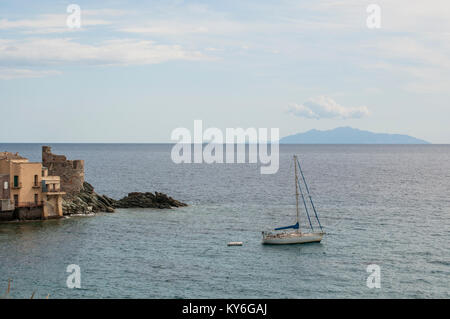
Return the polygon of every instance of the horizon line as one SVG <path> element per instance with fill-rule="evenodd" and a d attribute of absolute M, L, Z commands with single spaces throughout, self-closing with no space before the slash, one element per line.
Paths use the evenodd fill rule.
<path fill-rule="evenodd" d="M 171 145 L 175 145 L 179 142 L 0 142 L 0 144 L 38 144 L 42 145 L 49 144 L 125 144 L 136 145 L 140 144 L 143 145 L 148 144 Z M 280 143 L 278 142 L 279 145 L 450 145 L 450 143 L 430 143 L 432 142 L 424 143 L 284 143 L 286 142 Z M 234 145 L 241 145 L 243 144 L 248 145 L 261 144 L 259 143 L 212 143 L 212 144 L 223 145 L 233 144 Z M 186 144 L 196 145 L 201 143 L 181 143 Z M 203 145 L 211 144 L 211 143 L 206 142 L 201 144 Z"/>

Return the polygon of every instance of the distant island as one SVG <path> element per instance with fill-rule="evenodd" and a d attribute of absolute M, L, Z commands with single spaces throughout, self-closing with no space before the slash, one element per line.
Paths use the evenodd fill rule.
<path fill-rule="evenodd" d="M 280 139 L 280 144 L 431 144 L 428 142 L 411 136 L 399 134 L 373 133 L 374 132 L 365 131 L 349 127 L 340 127 L 330 130 L 321 131 L 313 129 L 306 132 L 287 136 Z"/>

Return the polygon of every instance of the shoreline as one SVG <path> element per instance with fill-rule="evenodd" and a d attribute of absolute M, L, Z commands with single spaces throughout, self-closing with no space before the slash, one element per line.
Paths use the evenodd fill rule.
<path fill-rule="evenodd" d="M 31 162 L 17 153 L 5 152 L 0 152 L 0 182 L 3 186 L 0 195 L 0 222 L 55 219 L 76 214 L 85 215 L 101 212 L 114 213 L 116 208 L 146 208 L 169 209 L 188 205 L 162 193 L 156 192 L 132 192 L 118 200 L 96 193 L 94 187 L 85 180 L 85 160 L 68 160 L 65 155 L 59 155 L 52 153 L 51 147 L 43 145 L 42 150 L 42 162 Z"/>

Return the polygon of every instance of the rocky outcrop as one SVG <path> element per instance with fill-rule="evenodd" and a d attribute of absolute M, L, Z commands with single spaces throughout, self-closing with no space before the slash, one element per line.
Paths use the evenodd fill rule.
<path fill-rule="evenodd" d="M 78 193 L 66 195 L 63 200 L 63 211 L 64 215 L 83 214 L 102 212 L 114 212 L 116 208 L 150 208 L 169 209 L 173 207 L 178 207 L 187 206 L 187 204 L 180 202 L 165 194 L 157 192 L 153 193 L 148 192 L 144 193 L 134 192 L 119 200 L 112 199 L 105 195 L 100 195 L 95 192 L 93 187 L 89 183 L 84 182 L 81 189 Z"/>
<path fill-rule="evenodd" d="M 128 193 L 130 194 L 120 200 L 116 201 L 114 205 L 117 208 L 158 208 L 163 209 L 175 207 L 181 207 L 188 205 L 174 199 L 163 193 L 155 192 L 155 194 L 148 192 L 143 193 L 139 192 Z"/>
<path fill-rule="evenodd" d="M 115 200 L 108 197 L 104 195 L 100 195 L 95 192 L 93 187 L 88 182 L 84 182 L 79 192 L 75 194 L 69 194 L 64 197 L 63 202 L 63 215 L 84 214 L 100 212 L 114 212 L 114 206 Z"/>
<path fill-rule="evenodd" d="M 136 207 L 147 208 L 168 208 L 186 206 L 187 205 L 170 197 L 165 194 L 156 192 L 154 193 L 130 193 L 125 197 L 119 200 L 116 200 L 104 195 L 100 195 L 95 192 L 93 186 L 85 181 L 84 164 L 84 160 L 68 160 L 66 156 L 53 154 L 50 146 L 42 146 L 42 158 L 43 166 L 47 167 L 49 175 L 59 176 L 61 180 L 61 190 L 66 193 L 63 198 L 62 208 L 64 215 L 85 214 L 100 212 L 114 212 L 116 208 L 132 208 Z"/>

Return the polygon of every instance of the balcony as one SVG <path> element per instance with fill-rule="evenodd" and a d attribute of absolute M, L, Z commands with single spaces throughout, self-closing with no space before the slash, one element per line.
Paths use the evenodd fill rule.
<path fill-rule="evenodd" d="M 58 194 L 62 193 L 59 185 L 55 187 L 51 186 L 49 186 L 53 184 L 45 184 L 47 185 L 42 185 L 42 192 L 50 195 L 53 194 Z"/>
<path fill-rule="evenodd" d="M 19 183 L 13 183 L 12 188 L 13 189 L 18 189 L 22 188 L 22 182 L 17 182 Z"/>
<path fill-rule="evenodd" d="M 39 184 L 33 184 L 32 188 L 39 188 L 42 186 Z"/>
<path fill-rule="evenodd" d="M 23 207 L 27 207 L 31 208 L 35 207 L 39 207 L 43 206 L 43 201 L 39 201 L 35 202 L 21 202 L 15 203 L 15 207 L 18 208 Z"/>

